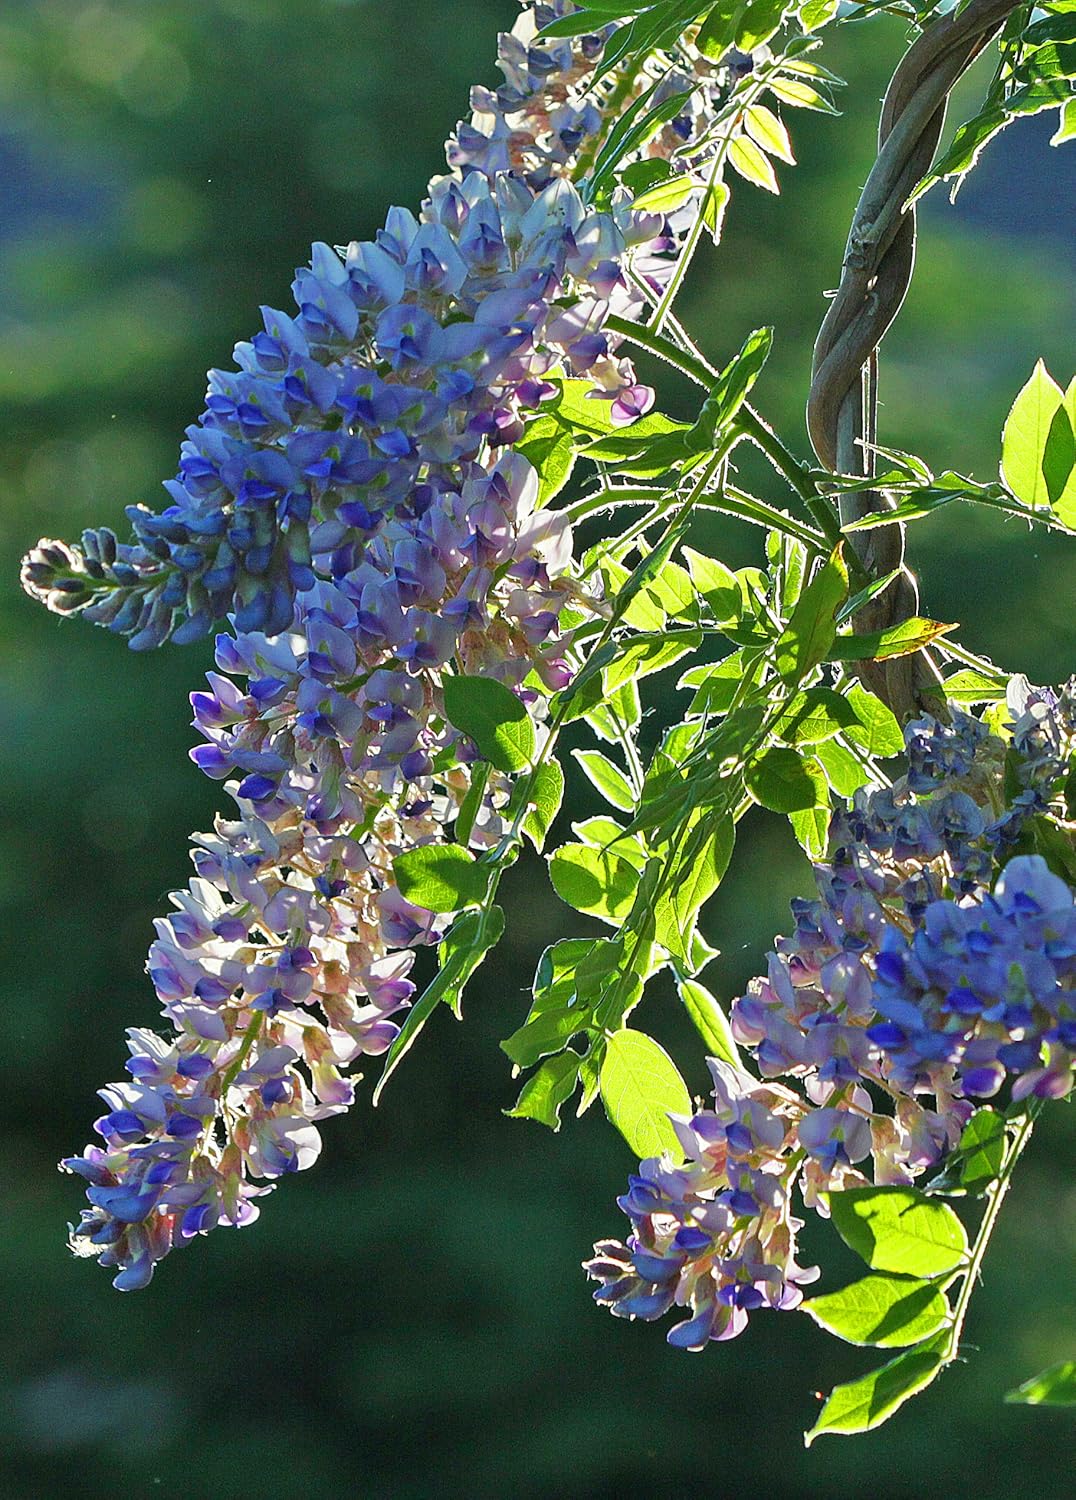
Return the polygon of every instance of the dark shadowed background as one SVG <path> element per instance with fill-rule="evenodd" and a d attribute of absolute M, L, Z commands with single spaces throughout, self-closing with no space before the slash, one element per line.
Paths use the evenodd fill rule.
<path fill-rule="evenodd" d="M 187 832 L 209 826 L 222 794 L 190 764 L 187 696 L 211 661 L 208 644 L 139 658 L 106 633 L 47 615 L 16 590 L 18 556 L 42 534 L 72 537 L 88 522 L 121 523 L 124 504 L 162 501 L 183 428 L 201 409 L 205 373 L 256 327 L 258 303 L 281 306 L 310 241 L 372 236 L 390 202 L 416 206 L 473 81 L 491 82 L 495 31 L 512 23 L 514 0 L 111 0 L 6 0 L 0 14 L 0 528 L 3 632 L 0 903 L 8 952 L 1 971 L 4 1332 L 0 1496 L 360 1497 L 364 1500 L 748 1496 L 914 1500 L 931 1493 L 990 1500 L 1071 1494 L 1071 1428 L 1065 1416 L 1001 1405 L 1000 1392 L 1074 1348 L 1072 1111 L 1053 1108 L 1021 1169 L 968 1324 L 969 1358 L 876 1436 L 800 1446 L 821 1388 L 866 1368 L 872 1356 L 830 1342 L 804 1318 L 759 1315 L 739 1342 L 690 1356 L 666 1347 L 662 1328 L 617 1322 L 594 1308 L 579 1263 L 596 1237 L 623 1231 L 613 1200 L 633 1162 L 597 1109 L 556 1136 L 501 1114 L 516 1092 L 497 1042 L 523 1019 L 527 981 L 544 943 L 581 928 L 532 861 L 509 878 L 509 934 L 469 993 L 466 1025 L 436 1017 L 378 1109 L 327 1123 L 322 1162 L 272 1195 L 253 1229 L 217 1232 L 163 1263 L 149 1291 L 121 1296 L 93 1264 L 70 1260 L 62 1240 L 82 1193 L 53 1163 L 87 1141 L 98 1086 L 121 1075 L 124 1027 L 156 1024 L 157 1006 L 142 968 L 152 917 L 187 876 Z M 1007 406 L 1041 354 L 1063 384 L 1073 373 L 1075 146 L 1051 152 L 1044 118 L 1003 136 L 952 210 L 939 192 L 927 202 L 915 289 L 883 356 L 882 440 L 989 479 Z M 775 322 L 778 342 L 757 400 L 804 452 L 801 410 L 812 339 L 839 266 L 848 217 L 870 160 L 877 103 L 905 36 L 888 20 L 835 36 L 823 55 L 848 80 L 842 121 L 799 114 L 790 120 L 800 160 L 779 203 L 740 185 L 720 252 L 701 255 L 682 312 L 713 358 L 723 362 L 757 323 Z M 929 614 L 965 621 L 967 643 L 1044 681 L 1071 671 L 1076 547 L 964 509 L 921 524 L 913 538 Z M 743 827 L 735 867 L 704 925 L 723 953 L 707 980 L 726 999 L 750 976 L 808 874 L 779 821 L 757 816 Z M 671 995 L 657 987 L 644 1015 L 702 1092 L 705 1069 Z M 735 564 L 757 560 L 757 536 L 730 529 L 703 537 Z M 807 1246 L 831 1254 L 828 1229 L 819 1224 Z M 655 700 L 669 714 L 676 694 L 661 678 Z M 833 1253 L 831 1287 L 852 1266 Z M 577 784 L 571 813 L 591 807 Z M 666 385 L 667 410 L 686 395 Z"/>

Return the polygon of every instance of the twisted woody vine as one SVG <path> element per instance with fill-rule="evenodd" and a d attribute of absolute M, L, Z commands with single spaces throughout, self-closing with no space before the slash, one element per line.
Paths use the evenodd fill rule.
<path fill-rule="evenodd" d="M 834 0 L 555 0 L 526 6 L 498 46 L 499 87 L 477 86 L 418 214 L 393 207 L 373 242 L 315 246 L 287 311 L 261 308 L 262 326 L 210 380 L 204 414 L 187 430 L 165 508 L 131 507 L 127 541 L 107 527 L 35 546 L 24 563 L 24 586 L 51 609 L 107 627 L 137 651 L 216 635 L 215 670 L 193 695 L 197 766 L 221 783 L 228 810 L 192 841 L 193 877 L 156 924 L 147 964 L 165 1025 L 128 1031 L 127 1079 L 104 1088 L 96 1142 L 62 1164 L 87 1185 L 71 1248 L 109 1268 L 120 1290 L 146 1288 L 162 1258 L 219 1225 L 251 1225 L 276 1180 L 316 1163 L 323 1121 L 353 1106 L 360 1066 L 376 1071 L 375 1103 L 442 1004 L 460 1017 L 465 986 L 505 929 L 497 892 L 526 844 L 542 852 L 557 896 L 591 921 L 541 954 L 529 1014 L 505 1012 L 504 1053 L 522 1085 L 511 1114 L 554 1128 L 598 1101 L 639 1161 L 614 1212 L 600 1203 L 585 1271 L 598 1304 L 619 1318 L 666 1323 L 669 1343 L 695 1352 L 740 1335 L 757 1312 L 801 1310 L 839 1339 L 884 1351 L 872 1373 L 832 1389 L 808 1438 L 876 1427 L 955 1359 L 990 1234 L 1036 1117 L 1070 1096 L 1076 1045 L 1076 681 L 1051 689 L 991 663 L 922 611 L 903 550 L 915 520 L 960 501 L 1076 536 L 1076 380 L 1065 388 L 1040 364 L 1015 400 L 1002 436 L 999 481 L 985 485 L 878 442 L 877 349 L 912 276 L 915 199 L 943 178 L 957 187 L 993 135 L 1025 114 L 1056 111 L 1055 146 L 1076 135 L 1075 0 L 845 3 Z M 883 108 L 878 159 L 856 206 L 840 285 L 818 339 L 807 417 L 815 458 L 806 462 L 750 402 L 773 337 L 764 327 L 712 365 L 677 319 L 676 299 L 702 237 L 715 241 L 739 191 L 779 191 L 798 110 L 832 113 L 839 80 L 820 62 L 828 27 L 867 22 L 875 9 L 906 17 L 910 41 Z M 732 863 L 737 822 L 754 803 L 789 821 L 815 875 L 749 989 L 724 1010 L 703 977 L 714 954 L 696 923 Z M 649 983 L 670 974 L 710 1065 L 712 1098 L 693 1101 L 675 1063 L 636 1018 Z M 852 1284 L 819 1291 L 796 1246 L 806 1211 L 821 1215 L 865 1264 Z M 562 829 L 559 739 L 569 723 L 593 740 L 574 754 L 610 811 Z M 733 570 L 691 544 L 700 513 L 719 512 L 757 528 L 759 565 Z M 949 90 L 986 49 L 998 64 L 981 108 L 935 162 Z M 671 420 L 632 366 L 632 350 L 682 371 L 699 387 L 695 420 Z M 676 668 L 682 712 L 646 759 L 637 735 L 649 677 Z M 1009 1398 L 1038 1404 L 1076 1401 L 1076 1362 L 1029 1378 Z M 773 473 L 758 495 L 740 485 L 740 446 L 761 449 Z M 604 517 L 602 539 L 579 553 L 572 529 Z"/>

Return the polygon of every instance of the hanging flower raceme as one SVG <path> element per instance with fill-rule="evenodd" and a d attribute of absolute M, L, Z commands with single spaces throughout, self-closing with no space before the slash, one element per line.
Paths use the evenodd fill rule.
<path fill-rule="evenodd" d="M 636 1230 L 627 1244 L 603 1241 L 585 1269 L 600 1284 L 595 1299 L 620 1315 L 655 1319 L 675 1303 L 696 1309 L 694 1319 L 671 1330 L 669 1341 L 692 1349 L 741 1331 L 749 1306 L 794 1307 L 803 1275 L 794 1262 L 794 1229 L 788 1206 L 795 1186 L 807 1206 L 828 1214 L 825 1195 L 854 1185 L 910 1183 L 955 1147 L 977 1100 L 1009 1087 L 1012 1097 L 1060 1097 L 1071 1091 L 1076 1060 L 1076 908 L 1071 887 L 1035 850 L 1046 813 L 1073 860 L 1073 839 L 1063 833 L 1065 785 L 1076 758 L 1076 682 L 1058 696 L 1013 679 L 1007 745 L 982 722 L 955 710 L 949 725 L 926 718 L 907 727 L 908 773 L 893 787 L 862 794 L 832 821 L 829 860 L 815 869 L 818 897 L 793 903 L 795 932 L 778 941 L 767 970 L 732 1007 L 732 1031 L 766 1083 L 713 1061 L 719 1110 L 674 1123 L 687 1162 L 646 1161 L 621 1204 Z M 729 1251 L 750 1244 L 749 1276 Z M 760 1098 L 770 1113 L 760 1126 Z"/>
<path fill-rule="evenodd" d="M 562 376 L 583 379 L 614 425 L 635 420 L 652 400 L 604 327 L 609 314 L 635 315 L 643 303 L 628 270 L 640 250 L 652 289 L 675 264 L 679 230 L 618 191 L 600 211 L 570 181 L 605 121 L 609 91 L 589 92 L 604 34 L 547 43 L 535 33 L 571 6 L 529 6 L 501 45 L 502 90 L 475 92 L 475 116 L 448 144 L 450 174 L 433 181 L 419 217 L 395 208 L 373 242 L 316 247 L 294 282 L 295 313 L 263 309 L 263 329 L 235 350 L 235 371 L 211 371 L 205 413 L 188 431 L 165 512 L 131 509 L 134 539 L 123 545 L 107 527 L 84 534 L 81 549 L 44 541 L 25 562 L 24 583 L 48 604 L 125 634 L 136 649 L 195 639 L 228 614 L 235 633 L 220 636 L 207 690 L 191 695 L 201 743 L 191 757 L 235 799 L 241 815 L 194 839 L 196 876 L 158 926 L 148 965 L 170 1033 L 130 1032 L 129 1080 L 101 1091 L 109 1110 L 96 1123 L 101 1142 L 64 1164 L 87 1180 L 89 1204 L 72 1245 L 117 1269 L 118 1288 L 144 1287 L 162 1255 L 220 1223 L 248 1224 L 273 1180 L 312 1164 L 321 1149 L 317 1123 L 352 1103 L 356 1062 L 390 1046 L 415 986 L 408 976 L 417 947 L 437 943 L 451 920 L 411 905 L 395 886 L 393 861 L 408 849 L 444 839 L 468 792 L 475 749 L 448 722 L 441 691 L 446 672 L 496 677 L 528 705 L 541 742 L 544 698 L 524 681 L 532 671 L 548 690 L 568 683 L 560 613 L 569 602 L 577 619 L 599 607 L 572 576 L 572 538 L 564 516 L 538 508 L 538 476 L 513 446 Z M 739 54 L 720 69 L 685 51 L 700 88 L 689 112 L 646 149 L 686 163 L 698 159 L 709 115 L 744 68 Z M 488 767 L 466 841 L 479 851 L 501 840 L 511 778 Z"/>
<path fill-rule="evenodd" d="M 235 348 L 236 371 L 210 371 L 206 410 L 187 435 L 163 513 L 132 506 L 133 541 L 122 544 L 108 527 L 84 533 L 81 547 L 42 541 L 23 565 L 24 586 L 56 611 L 76 612 L 127 637 L 136 650 L 197 639 L 229 613 L 240 633 L 281 634 L 291 625 L 295 599 L 320 579 L 338 578 L 391 520 L 417 521 L 522 436 L 526 417 L 555 390 L 545 377 L 559 371 L 589 381 L 594 399 L 610 403 L 613 423 L 633 421 L 652 401 L 605 326 L 610 315 L 637 316 L 644 301 L 629 275 L 634 252 L 647 249 L 647 278 L 654 287 L 674 266 L 678 237 L 661 215 L 636 212 L 623 189 L 601 210 L 587 204 L 570 178 L 581 169 L 580 150 L 608 125 L 609 89 L 589 90 L 605 34 L 545 42 L 535 32 L 573 7 L 528 5 L 512 34 L 501 38 L 502 89 L 474 91 L 475 116 L 448 143 L 451 174 L 434 180 L 419 216 L 395 207 L 375 239 L 338 250 L 319 243 L 293 283 L 296 313 L 262 308 L 263 329 Z M 676 77 L 691 93 L 683 114 L 645 149 L 683 166 L 706 154 L 706 126 L 743 68 L 738 54 L 719 68 L 686 47 Z M 653 81 L 644 70 L 617 110 Z"/>

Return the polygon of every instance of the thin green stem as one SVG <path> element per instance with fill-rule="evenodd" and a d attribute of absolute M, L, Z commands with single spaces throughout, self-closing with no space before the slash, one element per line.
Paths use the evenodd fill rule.
<path fill-rule="evenodd" d="M 221 1084 L 221 1101 L 225 1099 L 228 1090 L 234 1081 L 260 1032 L 264 1018 L 264 1011 L 257 1011 L 247 1029 L 240 1048 L 224 1075 Z"/>
<path fill-rule="evenodd" d="M 721 182 L 725 161 L 732 142 L 734 130 L 746 111 L 764 92 L 769 82 L 768 71 L 754 76 L 744 90 L 742 98 L 731 100 L 725 119 L 715 122 L 715 131 L 724 127 L 711 167 L 704 192 L 704 196 L 685 241 L 669 282 L 648 326 L 656 332 L 660 331 L 685 278 L 706 226 L 705 211 L 707 200 Z"/>
<path fill-rule="evenodd" d="M 744 402 L 736 413 L 735 430 L 753 441 L 769 459 L 804 505 L 833 550 L 844 540 L 838 513 L 810 477 L 807 466 L 790 451 L 764 419 Z M 607 326 L 629 341 L 646 350 L 686 375 L 702 388 L 711 389 L 713 382 L 712 372 L 700 358 L 679 348 L 649 327 L 645 328 L 613 315 L 607 321 Z M 853 550 L 849 549 L 848 563 L 851 576 L 859 587 L 865 586 L 870 580 Z"/>
<path fill-rule="evenodd" d="M 938 648 L 943 655 L 982 672 L 986 675 L 1005 678 L 1008 674 L 988 659 L 977 655 L 950 638 L 938 641 Z"/>
<path fill-rule="evenodd" d="M 1031 1100 L 1025 1114 L 1009 1144 L 1000 1173 L 988 1193 L 988 1203 L 976 1235 L 963 1275 L 960 1291 L 953 1308 L 953 1318 L 945 1354 L 946 1363 L 957 1357 L 964 1323 L 972 1295 L 978 1282 L 982 1264 L 1002 1206 L 1011 1184 L 1014 1169 L 1031 1135 L 1035 1119 L 1041 1107 L 1041 1100 Z"/>
<path fill-rule="evenodd" d="M 796 458 L 767 423 L 745 402 L 738 411 L 736 420 L 740 430 L 758 446 L 799 497 L 832 547 L 836 548 L 843 540 L 839 517 L 828 500 L 821 495 L 809 476 L 806 466 Z M 847 560 L 850 574 L 860 588 L 871 582 L 853 548 L 848 548 Z"/>

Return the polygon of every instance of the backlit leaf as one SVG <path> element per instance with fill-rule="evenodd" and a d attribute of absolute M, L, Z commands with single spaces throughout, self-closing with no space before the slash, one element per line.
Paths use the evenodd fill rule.
<path fill-rule="evenodd" d="M 815 1297 L 802 1304 L 802 1309 L 822 1327 L 848 1343 L 882 1347 L 904 1347 L 920 1342 L 942 1328 L 950 1316 L 949 1304 L 936 1286 L 918 1280 L 884 1275 L 870 1275 L 836 1292 Z"/>
<path fill-rule="evenodd" d="M 601 1095 L 609 1117 L 639 1159 L 657 1155 L 667 1150 L 678 1160 L 682 1160 L 682 1150 L 668 1117 L 670 1113 L 691 1115 L 691 1100 L 687 1088 L 674 1064 L 660 1045 L 644 1033 L 626 1027 L 610 1036 L 600 1076 Z"/>
<path fill-rule="evenodd" d="M 829 1202 L 833 1222 L 844 1241 L 875 1270 L 928 1278 L 953 1270 L 966 1258 L 968 1245 L 963 1225 L 950 1208 L 908 1187 L 865 1187 L 830 1193 Z"/>

